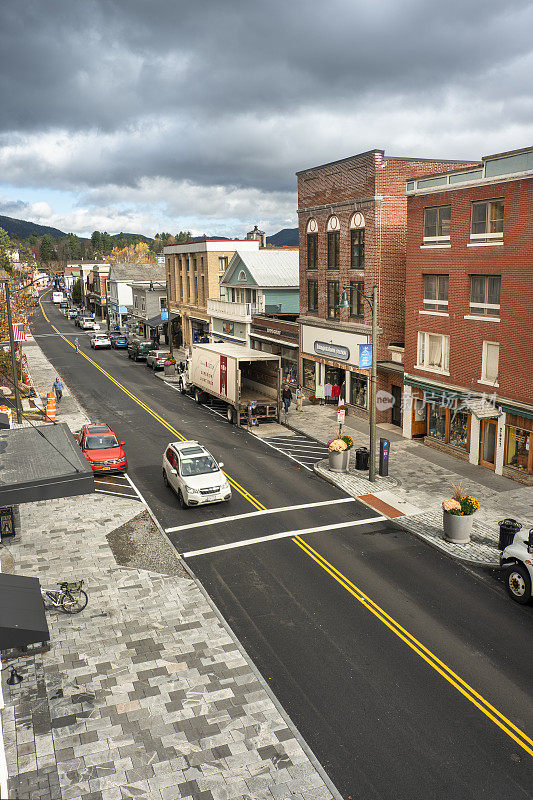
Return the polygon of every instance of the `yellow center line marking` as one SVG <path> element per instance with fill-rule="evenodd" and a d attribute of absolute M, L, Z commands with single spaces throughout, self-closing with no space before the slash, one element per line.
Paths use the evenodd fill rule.
<path fill-rule="evenodd" d="M 524 750 L 533 757 L 533 740 L 499 711 L 442 661 L 337 569 L 300 537 L 296 536 L 291 539 L 314 561 L 421 658 Z M 83 352 L 79 353 L 134 401 L 183 442 L 187 439 Z M 267 508 L 262 504 L 230 476 L 224 472 L 231 485 L 249 502 L 260 511 Z M 71 347 L 75 347 L 50 321 L 39 301 L 44 317 L 58 335 Z"/>
<path fill-rule="evenodd" d="M 178 431 L 162 417 L 116 379 L 89 356 L 80 350 L 78 350 L 78 354 L 88 361 L 101 373 L 138 405 L 149 414 L 158 422 L 181 441 L 187 441 L 187 438 Z M 225 472 L 223 472 L 231 486 L 246 500 L 254 507 L 259 510 L 264 510 L 266 507 L 262 504 L 233 478 Z M 39 303 L 42 312 L 46 320 L 61 339 L 65 342 L 74 350 L 76 345 L 70 341 L 52 324 L 43 307 L 40 298 Z"/>
<path fill-rule="evenodd" d="M 533 740 L 524 732 L 513 723 L 410 633 L 352 582 L 315 550 L 303 539 L 296 535 L 292 540 L 314 561 L 370 612 L 376 617 L 430 666 L 530 755 L 533 755 Z"/>

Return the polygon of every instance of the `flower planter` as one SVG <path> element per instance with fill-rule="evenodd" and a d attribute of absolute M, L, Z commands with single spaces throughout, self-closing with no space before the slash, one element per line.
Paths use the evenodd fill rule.
<path fill-rule="evenodd" d="M 349 469 L 350 455 L 350 450 L 346 450 L 342 453 L 343 457 L 343 471 L 348 473 Z"/>
<path fill-rule="evenodd" d="M 166 365 L 165 363 L 164 368 L 164 372 L 165 376 L 174 376 L 176 373 L 176 365 L 174 364 Z"/>
<path fill-rule="evenodd" d="M 344 464 L 347 451 L 329 451 L 329 467 L 330 471 L 337 472 L 344 472 L 345 470 Z"/>
<path fill-rule="evenodd" d="M 454 543 L 466 543 L 470 542 L 473 522 L 473 515 L 465 515 L 461 516 L 444 512 L 443 519 L 444 539 L 449 542 Z"/>

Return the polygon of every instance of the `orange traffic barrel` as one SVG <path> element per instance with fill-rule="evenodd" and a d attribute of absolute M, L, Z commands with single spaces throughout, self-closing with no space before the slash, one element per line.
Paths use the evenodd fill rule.
<path fill-rule="evenodd" d="M 46 394 L 47 395 L 46 418 L 53 422 L 56 418 L 56 401 L 55 392 L 53 391 Z"/>

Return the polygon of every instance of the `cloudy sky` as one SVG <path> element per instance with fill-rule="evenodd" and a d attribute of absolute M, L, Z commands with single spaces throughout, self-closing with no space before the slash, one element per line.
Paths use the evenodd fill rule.
<path fill-rule="evenodd" d="M 327 0 L 13 0 L 1 0 L 0 13 L 0 213 L 87 235 L 95 229 L 146 233 L 183 230 L 240 236 L 257 223 L 269 233 L 296 225 L 296 171 L 372 148 L 384 149 L 388 154 L 478 159 L 483 155 L 533 144 L 533 103 L 531 81 L 533 70 L 533 3 L 529 0 Z"/>

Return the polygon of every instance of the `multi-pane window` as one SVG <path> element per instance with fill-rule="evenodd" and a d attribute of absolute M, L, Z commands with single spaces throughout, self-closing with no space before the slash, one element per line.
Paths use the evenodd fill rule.
<path fill-rule="evenodd" d="M 327 281 L 327 316 L 332 319 L 339 318 L 339 281 Z"/>
<path fill-rule="evenodd" d="M 313 312 L 318 311 L 318 281 L 312 280 L 308 282 L 308 311 Z"/>
<path fill-rule="evenodd" d="M 450 240 L 451 205 L 427 208 L 424 211 L 424 242 L 437 242 L 440 240 Z"/>
<path fill-rule="evenodd" d="M 350 239 L 351 255 L 350 264 L 352 269 L 363 269 L 365 256 L 364 252 L 365 242 L 365 231 L 364 227 L 359 229 L 352 229 L 350 232 Z"/>
<path fill-rule="evenodd" d="M 134 309 L 138 309 L 138 297 L 137 295 L 133 295 L 133 305 Z"/>
<path fill-rule="evenodd" d="M 228 257 L 220 257 L 218 258 L 219 266 L 219 273 L 224 273 L 226 270 L 228 266 Z"/>
<path fill-rule="evenodd" d="M 484 341 L 483 343 L 482 362 L 482 371 L 481 380 L 490 384 L 497 385 L 498 381 L 499 361 L 499 343 Z"/>
<path fill-rule="evenodd" d="M 318 233 L 307 233 L 307 269 L 318 269 Z"/>
<path fill-rule="evenodd" d="M 449 275 L 424 275 L 424 291 L 423 308 L 427 310 L 431 310 L 444 312 L 448 312 L 448 301 L 449 279 Z"/>
<path fill-rule="evenodd" d="M 329 231 L 327 235 L 328 247 L 328 269 L 339 269 L 340 251 L 340 231 Z"/>
<path fill-rule="evenodd" d="M 502 199 L 472 203 L 471 232 L 471 238 L 477 239 L 490 238 L 502 238 L 503 234 L 504 202 Z"/>
<path fill-rule="evenodd" d="M 470 279 L 470 310 L 472 314 L 498 317 L 500 313 L 500 300 L 501 276 L 492 276 L 472 275 Z"/>
<path fill-rule="evenodd" d="M 362 295 L 364 288 L 364 282 L 352 282 L 350 284 L 350 317 L 359 317 L 364 316 L 364 301 Z"/>
<path fill-rule="evenodd" d="M 430 370 L 447 372 L 449 368 L 449 336 L 418 331 L 417 366 L 423 368 L 429 368 Z"/>

